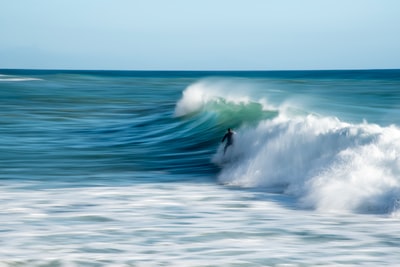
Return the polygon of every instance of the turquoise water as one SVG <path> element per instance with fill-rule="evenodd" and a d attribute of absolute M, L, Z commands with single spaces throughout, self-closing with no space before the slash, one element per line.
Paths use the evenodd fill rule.
<path fill-rule="evenodd" d="M 151 72 L 0 70 L 0 233 L 0 266 L 281 266 L 286 264 L 290 266 L 396 266 L 400 264 L 398 245 L 400 239 L 399 214 L 400 200 L 400 70 L 259 72 Z M 229 126 L 235 130 L 234 143 L 224 156 L 221 138 Z"/>

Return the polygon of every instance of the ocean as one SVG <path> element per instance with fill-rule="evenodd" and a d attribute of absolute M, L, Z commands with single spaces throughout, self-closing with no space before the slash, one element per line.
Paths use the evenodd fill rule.
<path fill-rule="evenodd" d="M 0 74 L 0 267 L 43 266 L 237 266 L 400 266 L 400 70 L 281 71 L 123 71 L 33 70 L 3 70 Z M 229 127 L 234 130 L 233 143 L 224 154 L 224 144 L 220 142 Z"/>

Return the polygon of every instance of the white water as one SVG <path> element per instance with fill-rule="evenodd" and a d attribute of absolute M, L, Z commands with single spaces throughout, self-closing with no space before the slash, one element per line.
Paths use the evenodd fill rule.
<path fill-rule="evenodd" d="M 400 129 L 394 126 L 386 127 L 366 123 L 357 125 L 344 123 L 335 118 L 322 118 L 310 115 L 305 117 L 288 118 L 283 115 L 272 120 L 263 121 L 255 128 L 241 128 L 236 136 L 235 145 L 230 148 L 229 155 L 223 156 L 220 148 L 213 161 L 224 166 L 218 178 L 222 183 L 244 187 L 257 187 L 269 189 L 273 188 L 297 198 L 299 207 L 309 208 L 325 211 L 336 211 L 378 213 L 397 213 L 399 208 L 400 194 Z"/>
<path fill-rule="evenodd" d="M 0 202 L 2 206 L 0 217 L 2 238 L 1 239 L 0 266 L 284 266 L 398 266 L 400 259 L 398 248 L 400 232 L 398 219 L 373 215 L 337 214 L 296 209 L 294 199 L 283 195 L 242 189 L 237 190 L 208 183 L 151 183 L 147 184 L 80 187 L 71 188 L 59 186 L 33 189 L 36 185 L 32 182 L 18 187 L 3 185 L 0 189 Z"/>

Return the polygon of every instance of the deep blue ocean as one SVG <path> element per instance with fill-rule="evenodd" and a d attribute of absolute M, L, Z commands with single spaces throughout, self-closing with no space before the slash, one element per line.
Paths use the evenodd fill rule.
<path fill-rule="evenodd" d="M 123 71 L 27 70 L 3 70 L 0 74 L 0 266 L 9 266 L 400 266 L 400 70 L 297 71 Z M 234 129 L 234 141 L 224 155 L 221 140 L 228 128 Z"/>

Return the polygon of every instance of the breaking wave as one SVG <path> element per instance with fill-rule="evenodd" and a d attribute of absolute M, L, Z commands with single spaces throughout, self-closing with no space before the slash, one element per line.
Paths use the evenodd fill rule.
<path fill-rule="evenodd" d="M 271 104 L 265 96 L 261 98 L 254 97 L 251 91 L 240 85 L 227 82 L 205 80 L 191 85 L 183 92 L 182 97 L 176 104 L 175 116 L 189 116 L 193 114 L 213 113 L 219 119 L 215 126 L 224 129 L 233 125 L 236 132 L 234 145 L 228 148 L 228 152 L 223 156 L 223 145 L 219 146 L 212 158 L 212 162 L 221 168 L 217 178 L 221 184 L 251 188 L 287 194 L 295 197 L 299 206 L 318 210 L 367 213 L 395 213 L 399 211 L 400 191 L 400 129 L 394 125 L 384 127 L 366 122 L 355 124 L 344 122 L 335 117 L 322 116 L 305 112 L 288 112 L 288 107 L 285 103 Z"/>

